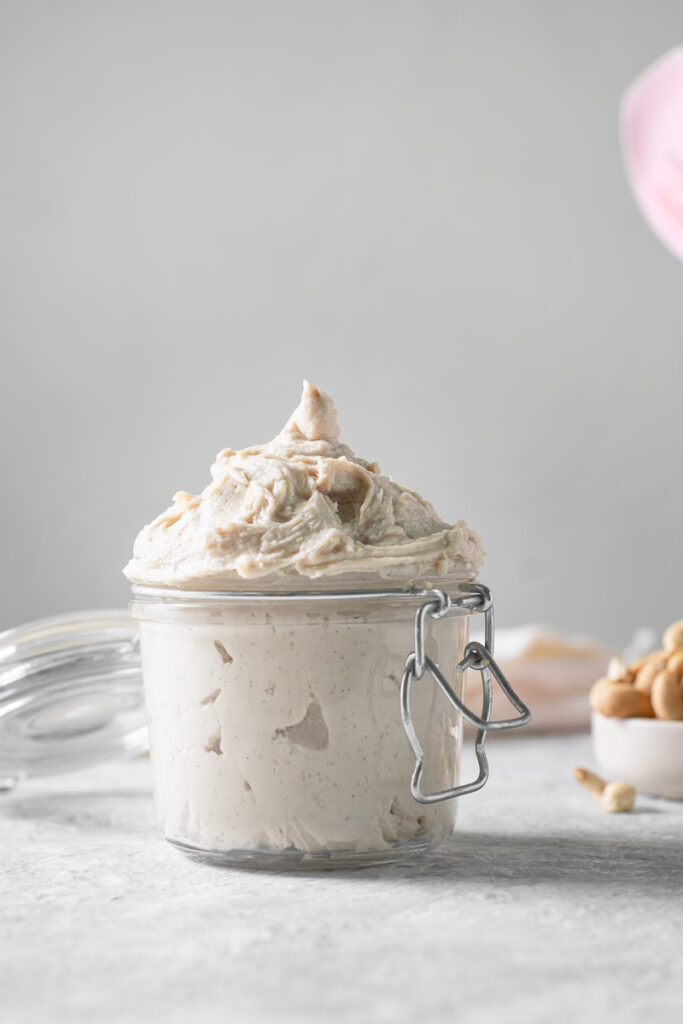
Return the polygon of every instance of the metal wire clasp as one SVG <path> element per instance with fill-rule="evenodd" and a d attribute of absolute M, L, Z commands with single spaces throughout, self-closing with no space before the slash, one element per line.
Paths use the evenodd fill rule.
<path fill-rule="evenodd" d="M 433 588 L 428 599 L 418 608 L 415 618 L 415 649 L 407 657 L 400 690 L 401 714 L 404 728 L 415 757 L 415 766 L 411 781 L 411 792 L 415 800 L 423 804 L 431 804 L 476 791 L 484 786 L 489 775 L 488 763 L 484 747 L 486 732 L 490 730 L 506 730 L 522 727 L 530 721 L 531 713 L 512 688 L 493 658 L 494 632 L 493 602 L 490 590 L 481 583 L 460 584 L 460 593 L 454 597 L 439 589 Z M 424 794 L 420 787 L 424 766 L 424 754 L 413 725 L 410 704 L 410 690 L 413 683 L 422 679 L 426 671 L 463 718 L 478 728 L 474 746 L 479 770 L 478 776 L 474 781 L 432 794 Z M 425 620 L 428 615 L 436 620 L 446 617 L 453 608 L 484 615 L 485 623 L 484 645 L 473 640 L 465 646 L 464 656 L 456 667 L 456 672 L 460 674 L 469 669 L 480 672 L 483 692 L 481 714 L 477 715 L 460 699 L 435 662 L 425 652 Z M 519 715 L 515 718 L 490 722 L 492 704 L 492 675 Z"/>

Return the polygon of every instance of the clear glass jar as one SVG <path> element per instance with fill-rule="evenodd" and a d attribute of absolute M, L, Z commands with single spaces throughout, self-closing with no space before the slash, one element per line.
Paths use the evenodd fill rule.
<path fill-rule="evenodd" d="M 491 593 L 464 570 L 420 588 L 368 589 L 367 577 L 337 579 L 290 591 L 282 580 L 269 590 L 220 592 L 135 587 L 131 608 L 135 620 L 118 610 L 75 613 L 31 623 L 0 634 L 0 788 L 10 788 L 23 780 L 83 768 L 107 759 L 134 756 L 148 749 L 148 731 L 143 700 L 143 676 L 158 810 L 167 839 L 194 856 L 229 864 L 277 868 L 330 868 L 384 863 L 431 848 L 454 829 L 457 797 L 481 788 L 489 775 L 484 746 L 486 732 L 523 726 L 531 717 L 494 662 Z M 458 781 L 463 719 L 477 727 L 474 747 L 480 774 L 471 782 Z M 478 715 L 461 700 L 466 669 L 480 672 L 483 700 Z M 516 718 L 491 722 L 493 680 L 501 687 L 518 713 Z M 469 616 L 479 611 L 485 615 L 485 642 L 467 641 Z"/>
<path fill-rule="evenodd" d="M 454 830 L 456 800 L 418 802 L 410 788 L 417 760 L 402 723 L 400 692 L 417 610 L 424 604 L 425 591 L 359 591 L 357 580 L 345 579 L 334 592 L 312 589 L 296 592 L 202 592 L 134 586 L 130 612 L 138 622 L 157 807 L 166 838 L 189 853 L 224 863 L 279 868 L 336 867 L 382 863 L 428 849 Z M 428 675 L 413 684 L 409 703 L 413 726 L 424 755 L 422 792 L 450 791 L 458 781 L 463 718 L 457 706 Z M 464 674 L 455 670 L 463 659 L 468 632 L 469 609 L 454 607 L 442 621 L 424 615 L 424 652 L 448 679 L 457 700 L 462 697 Z M 448 593 L 474 578 L 474 573 L 463 572 L 438 581 Z"/>

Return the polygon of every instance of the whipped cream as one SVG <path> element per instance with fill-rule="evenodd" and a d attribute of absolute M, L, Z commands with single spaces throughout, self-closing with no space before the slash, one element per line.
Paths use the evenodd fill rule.
<path fill-rule="evenodd" d="M 212 482 L 197 496 L 182 491 L 175 495 L 173 505 L 142 530 L 135 541 L 133 557 L 124 570 L 130 581 L 180 587 L 228 585 L 231 580 L 296 575 L 313 578 L 361 572 L 406 579 L 444 575 L 459 562 L 475 568 L 483 563 L 481 539 L 462 520 L 451 526 L 441 520 L 427 500 L 382 475 L 377 464 L 360 459 L 340 441 L 336 409 L 330 397 L 305 381 L 301 401 L 281 432 L 269 443 L 237 452 L 228 448 L 219 453 L 211 470 Z"/>

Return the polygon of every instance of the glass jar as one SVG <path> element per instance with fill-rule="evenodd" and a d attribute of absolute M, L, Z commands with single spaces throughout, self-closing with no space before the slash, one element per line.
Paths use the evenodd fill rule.
<path fill-rule="evenodd" d="M 454 830 L 457 795 L 483 786 L 488 771 L 483 749 L 484 729 L 523 725 L 530 715 L 499 675 L 492 657 L 490 594 L 464 570 L 439 581 L 439 589 L 368 589 L 352 578 L 336 581 L 334 591 L 308 581 L 305 589 L 217 592 L 134 586 L 130 609 L 139 626 L 143 675 L 157 807 L 166 839 L 192 855 L 226 864 L 281 868 L 330 868 L 383 863 L 429 849 Z M 479 727 L 475 748 L 481 771 L 475 782 L 458 786 L 463 716 Z M 491 669 L 521 715 L 508 722 L 490 723 Z M 461 703 L 465 668 L 481 670 L 485 690 L 481 717 Z M 475 610 L 487 614 L 487 645 L 468 644 L 468 619 Z"/>
<path fill-rule="evenodd" d="M 142 681 L 143 674 L 157 805 L 167 839 L 194 856 L 228 864 L 273 868 L 331 868 L 384 863 L 429 849 L 454 829 L 457 796 L 482 788 L 489 773 L 483 744 L 487 730 L 515 728 L 528 722 L 530 713 L 510 688 L 493 659 L 493 622 L 490 592 L 465 570 L 419 588 L 368 589 L 367 577 L 351 577 L 287 590 L 284 580 L 270 590 L 218 592 L 134 587 L 131 616 L 120 610 L 82 612 L 34 622 L 0 634 L 0 788 L 11 788 L 23 779 L 68 772 L 105 760 L 139 755 L 149 747 Z M 463 719 L 476 726 L 477 778 L 464 784 L 459 779 Z M 467 669 L 480 673 L 484 700 L 478 715 L 461 698 Z M 490 721 L 494 679 L 519 713 L 512 720 Z M 485 643 L 467 642 L 469 618 L 478 611 L 485 615 Z"/>

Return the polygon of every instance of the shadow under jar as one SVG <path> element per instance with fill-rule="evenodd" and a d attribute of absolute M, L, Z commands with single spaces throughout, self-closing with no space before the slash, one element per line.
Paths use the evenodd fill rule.
<path fill-rule="evenodd" d="M 157 807 L 166 839 L 193 855 L 227 864 L 292 869 L 345 867 L 386 863 L 428 849 L 454 830 L 457 800 L 449 798 L 458 782 L 463 720 L 462 693 L 468 633 L 473 573 L 463 571 L 438 580 L 439 590 L 367 589 L 367 580 L 348 576 L 323 590 L 308 580 L 299 589 L 222 592 L 134 587 L 131 613 L 138 622 Z M 431 669 L 422 675 L 406 668 L 406 657 L 416 640 L 423 658 L 449 681 L 445 690 Z M 490 678 L 488 703 L 484 699 L 483 719 L 490 713 Z M 465 593 L 462 604 L 447 595 Z M 469 790 L 486 781 L 485 771 Z M 423 770 L 414 770 L 424 753 Z M 478 738 L 483 755 L 483 730 Z"/>

